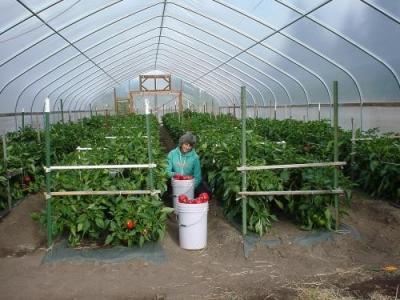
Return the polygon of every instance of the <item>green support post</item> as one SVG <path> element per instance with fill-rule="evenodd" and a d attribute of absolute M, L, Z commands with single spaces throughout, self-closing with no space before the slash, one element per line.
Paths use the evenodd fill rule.
<path fill-rule="evenodd" d="M 61 120 L 64 125 L 64 116 L 63 105 L 63 101 L 64 100 L 60 99 L 60 103 L 61 113 Z"/>
<path fill-rule="evenodd" d="M 46 98 L 45 103 L 45 135 L 46 157 L 46 165 L 47 169 L 46 174 L 46 202 L 47 224 L 47 242 L 49 248 L 52 244 L 52 217 L 51 192 L 51 174 L 48 169 L 50 168 L 50 130 L 50 102 L 49 98 Z"/>
<path fill-rule="evenodd" d="M 338 82 L 334 80 L 333 85 L 333 94 L 334 116 L 334 155 L 333 159 L 335 163 L 339 160 L 338 149 Z M 339 198 L 337 194 L 334 195 L 335 209 L 335 217 L 336 221 L 335 228 L 337 231 L 339 227 Z M 337 167 L 334 168 L 333 189 L 337 189 L 338 185 L 338 171 Z"/>
<path fill-rule="evenodd" d="M 351 167 L 350 165 L 351 171 L 351 180 L 354 181 L 354 175 L 355 157 L 355 150 L 356 152 L 355 145 L 355 139 L 356 137 L 354 125 L 354 118 L 351 118 L 352 137 L 351 142 L 351 155 L 350 153 L 351 161 Z"/>
<path fill-rule="evenodd" d="M 2 138 L 3 144 L 3 156 L 4 170 L 8 173 L 8 162 L 7 153 L 6 137 L 6 133 L 5 132 Z M 9 174 L 8 174 L 7 175 L 7 193 L 8 207 L 11 212 L 12 204 L 11 194 L 10 185 L 10 181 Z"/>
<path fill-rule="evenodd" d="M 22 130 L 25 130 L 25 111 L 23 107 L 22 112 Z"/>
<path fill-rule="evenodd" d="M 152 149 L 151 138 L 151 134 L 150 113 L 149 103 L 148 99 L 145 99 L 145 106 L 146 126 L 147 142 L 148 150 L 148 154 L 149 164 L 153 164 Z M 149 173 L 148 182 L 150 190 L 154 190 L 153 170 L 154 169 L 150 168 Z"/>
<path fill-rule="evenodd" d="M 23 107 L 21 115 L 22 119 L 22 129 L 24 132 L 25 126 L 25 112 Z"/>
<path fill-rule="evenodd" d="M 241 134 L 242 132 L 241 153 L 241 160 L 242 166 L 246 166 L 246 120 L 247 114 L 246 87 L 242 85 L 241 90 L 241 117 L 242 127 Z M 244 237 L 247 233 L 247 199 L 244 194 L 242 197 L 242 231 Z M 242 174 L 242 192 L 245 192 L 247 189 L 247 176 L 246 171 L 242 171 L 241 176 Z"/>

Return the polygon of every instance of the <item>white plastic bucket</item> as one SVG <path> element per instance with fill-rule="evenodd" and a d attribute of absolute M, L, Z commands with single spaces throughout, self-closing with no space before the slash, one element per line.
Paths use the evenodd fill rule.
<path fill-rule="evenodd" d="M 173 203 L 173 208 L 175 209 L 175 213 L 177 209 L 178 197 L 178 196 L 183 194 L 187 196 L 190 200 L 194 198 L 194 178 L 189 180 L 177 180 L 173 178 L 172 179 L 171 183 L 172 187 Z"/>
<path fill-rule="evenodd" d="M 207 245 L 207 222 L 208 206 L 208 202 L 204 203 L 198 204 L 190 204 L 178 203 L 177 207 L 179 226 L 179 239 L 180 247 L 184 249 L 191 250 L 197 250 L 205 248 Z"/>

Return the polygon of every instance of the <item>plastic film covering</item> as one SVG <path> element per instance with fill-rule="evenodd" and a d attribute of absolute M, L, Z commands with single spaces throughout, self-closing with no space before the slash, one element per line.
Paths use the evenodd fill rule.
<path fill-rule="evenodd" d="M 51 100 L 51 110 L 59 110 L 61 100 L 66 111 L 86 109 L 115 94 L 119 98 L 127 98 L 129 91 L 138 88 L 138 75 L 159 72 L 172 74 L 174 90 L 183 86 L 185 103 L 199 106 L 211 103 L 218 106 L 239 105 L 240 86 L 246 85 L 249 105 L 269 106 L 280 105 L 282 115 L 288 116 L 288 107 L 302 105 L 330 104 L 332 97 L 332 80 L 339 80 L 339 98 L 341 102 L 363 105 L 367 103 L 393 102 L 398 103 L 400 98 L 400 2 L 389 0 L 210 0 L 203 1 L 131 0 L 63 0 L 2 0 L 0 6 L 0 113 L 27 112 L 41 112 L 47 95 Z M 172 105 L 175 96 L 170 96 L 166 101 Z"/>

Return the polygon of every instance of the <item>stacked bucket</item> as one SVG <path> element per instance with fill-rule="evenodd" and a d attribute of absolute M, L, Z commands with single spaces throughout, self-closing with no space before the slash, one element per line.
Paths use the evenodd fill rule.
<path fill-rule="evenodd" d="M 189 250 L 197 250 L 204 249 L 207 245 L 207 226 L 208 204 L 208 197 L 207 193 L 200 194 L 198 198 L 194 199 L 194 178 L 190 176 L 175 175 L 172 179 L 173 201 L 174 208 L 178 218 L 179 226 L 179 242 L 181 248 Z"/>

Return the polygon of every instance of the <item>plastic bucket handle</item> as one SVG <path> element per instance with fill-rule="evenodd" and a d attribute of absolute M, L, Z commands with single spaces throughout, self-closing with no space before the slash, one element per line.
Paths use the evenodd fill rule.
<path fill-rule="evenodd" d="M 182 227 L 190 227 L 197 224 L 202 220 L 205 215 L 207 215 L 208 211 L 208 209 L 205 209 L 202 214 L 198 220 L 191 224 L 187 224 L 189 225 L 179 223 L 179 226 Z"/>

